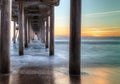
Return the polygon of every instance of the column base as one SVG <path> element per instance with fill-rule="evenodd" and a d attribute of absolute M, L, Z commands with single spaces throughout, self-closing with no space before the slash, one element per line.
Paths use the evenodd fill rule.
<path fill-rule="evenodd" d="M 23 51 L 19 51 L 19 55 L 21 56 L 25 54 L 24 53 Z"/>
<path fill-rule="evenodd" d="M 48 55 L 53 56 L 54 55 L 54 51 L 50 51 L 50 54 Z"/>
<path fill-rule="evenodd" d="M 48 48 L 48 45 L 46 45 L 46 48 Z"/>
<path fill-rule="evenodd" d="M 28 44 L 25 44 L 25 48 L 28 48 Z"/>

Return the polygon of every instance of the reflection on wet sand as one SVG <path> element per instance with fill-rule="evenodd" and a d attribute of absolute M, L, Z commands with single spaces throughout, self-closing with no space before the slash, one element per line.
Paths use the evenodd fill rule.
<path fill-rule="evenodd" d="M 47 70 L 46 67 L 39 68 L 37 67 L 26 67 L 24 68 L 20 68 L 22 69 L 18 71 L 20 72 L 14 73 L 10 73 L 12 74 L 0 76 L 0 84 L 80 84 L 80 76 L 70 76 L 63 73 L 58 72 L 54 71 L 54 74 L 52 68 L 49 67 Z"/>
<path fill-rule="evenodd" d="M 19 71 L 19 77 L 18 75 L 19 79 L 18 81 L 20 82 L 17 84 L 54 84 L 54 82 L 53 78 L 54 80 L 52 67 L 46 68 L 47 66 L 45 68 L 43 67 L 38 67 L 40 68 L 36 67 L 29 67 L 21 68 Z"/>
<path fill-rule="evenodd" d="M 37 67 L 33 66 L 28 66 L 22 67 L 17 71 L 15 73 L 11 74 L 12 78 L 11 76 L 11 84 L 54 84 L 53 68 L 51 65 L 50 65 L 48 66 L 41 66 Z"/>
<path fill-rule="evenodd" d="M 85 68 L 81 70 L 84 71 L 88 73 L 88 75 L 82 75 L 82 84 L 89 84 L 87 83 L 92 84 L 120 84 L 120 79 L 119 81 L 120 74 L 119 76 L 120 72 L 118 72 L 120 69 L 119 67 L 93 67 L 89 68 Z"/>
<path fill-rule="evenodd" d="M 120 74 L 120 68 L 118 67 L 98 67 L 86 68 L 82 68 L 82 73 L 83 71 L 88 74 L 84 74 L 81 76 L 81 80 L 80 82 L 80 77 L 78 76 L 69 76 L 69 75 L 55 70 L 53 66 L 44 66 L 36 67 L 30 66 L 26 66 L 19 69 L 19 70 L 10 74 L 6 75 L 0 75 L 0 84 L 118 84 L 120 83 L 119 76 L 120 78 L 119 72 Z"/>
<path fill-rule="evenodd" d="M 70 76 L 70 84 L 80 84 L 80 76 Z"/>

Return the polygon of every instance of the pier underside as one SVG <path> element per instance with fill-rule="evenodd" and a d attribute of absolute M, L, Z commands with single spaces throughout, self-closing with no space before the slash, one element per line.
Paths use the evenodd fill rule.
<path fill-rule="evenodd" d="M 0 30 L 0 65 L 0 83 L 5 84 L 9 83 L 12 84 L 61 84 L 65 84 L 69 83 L 74 84 L 74 77 L 76 81 L 76 83 L 75 84 L 79 84 L 81 79 L 80 76 L 81 69 L 80 68 L 81 65 L 80 60 L 80 45 L 81 45 L 80 41 L 81 17 L 81 0 L 71 0 L 70 17 L 70 39 L 68 51 L 65 55 L 67 58 L 62 57 L 61 53 L 55 54 L 56 53 L 61 51 L 62 52 L 59 48 L 55 50 L 54 34 L 55 16 L 55 6 L 59 6 L 60 0 L 1 0 L 0 3 L 0 17 L 1 15 L 0 22 L 1 23 Z M 14 24 L 13 33 L 13 43 L 11 46 L 10 41 L 11 43 L 10 36 L 11 22 L 12 20 Z M 71 76 L 75 76 L 71 78 Z M 34 38 L 37 37 L 37 39 Z M 17 36 L 18 33 L 18 38 Z"/>

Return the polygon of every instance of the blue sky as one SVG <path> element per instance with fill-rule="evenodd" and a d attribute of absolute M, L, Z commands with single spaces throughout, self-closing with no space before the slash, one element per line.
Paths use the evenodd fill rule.
<path fill-rule="evenodd" d="M 83 0 L 82 6 L 83 16 L 83 22 L 84 20 L 83 24 L 84 22 L 83 26 L 92 26 L 90 27 L 94 26 L 101 27 L 99 26 L 112 27 L 118 27 L 120 26 L 119 22 L 120 24 L 120 19 L 117 18 L 120 18 L 120 0 Z"/>
<path fill-rule="evenodd" d="M 68 35 L 69 31 L 69 27 L 70 19 L 69 21 L 70 15 L 70 0 L 60 0 L 60 5 L 56 7 L 55 8 L 55 35 Z"/>
<path fill-rule="evenodd" d="M 61 28 L 63 28 L 63 26 L 65 26 L 69 24 L 69 20 L 70 10 L 70 0 L 60 0 L 60 5 L 56 7 L 55 8 L 55 21 L 57 25 L 62 26 Z"/>
<path fill-rule="evenodd" d="M 112 34 L 117 33 L 119 36 L 120 34 L 118 34 L 118 31 L 120 31 L 120 0 L 82 0 L 82 29 L 86 30 L 84 31 L 82 32 L 86 32 L 89 33 L 87 30 L 92 31 L 92 33 L 96 33 L 96 31 L 101 31 L 102 36 L 103 34 L 102 35 L 103 31 L 105 35 L 114 35 Z M 70 20 L 69 22 L 70 8 L 70 0 L 60 0 L 60 4 L 59 6 L 54 9 L 56 9 L 55 12 L 55 26 L 56 30 L 59 29 L 64 29 L 59 31 L 64 31 L 69 32 L 69 24 Z M 113 33 L 110 32 L 113 31 Z"/>
<path fill-rule="evenodd" d="M 87 14 L 91 13 L 102 12 L 109 11 L 120 10 L 119 6 L 120 8 L 120 0 L 82 0 L 83 9 L 83 13 Z"/>

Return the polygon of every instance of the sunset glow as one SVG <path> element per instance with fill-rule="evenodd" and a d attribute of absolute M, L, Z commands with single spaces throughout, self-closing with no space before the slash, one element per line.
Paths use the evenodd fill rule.
<path fill-rule="evenodd" d="M 108 29 L 104 28 L 82 28 L 81 35 L 84 36 L 93 36 L 97 37 L 110 36 L 120 36 L 120 31 L 119 33 L 120 29 L 116 29 L 106 28 Z"/>
<path fill-rule="evenodd" d="M 82 29 L 81 34 L 83 36 L 92 36 L 96 37 L 109 36 L 120 36 L 120 4 L 119 6 L 120 1 L 118 0 L 117 1 L 111 0 L 83 0 L 82 3 L 82 22 L 81 22 L 82 24 L 81 31 Z M 70 1 L 65 0 L 61 0 L 61 3 L 59 7 L 56 7 L 55 16 L 55 35 L 58 36 L 69 36 L 70 26 L 69 28 L 70 24 Z"/>
<path fill-rule="evenodd" d="M 56 28 L 55 31 L 55 36 L 69 36 L 69 29 L 67 28 Z"/>

